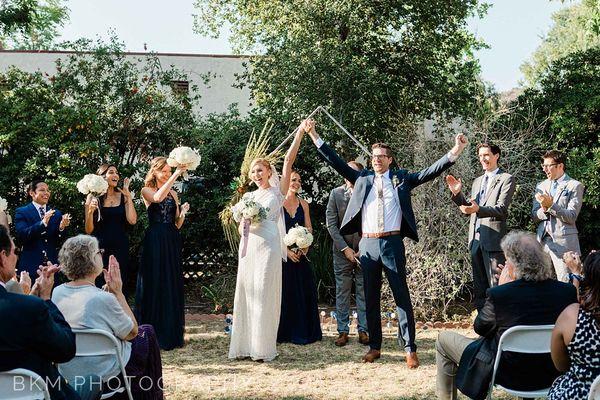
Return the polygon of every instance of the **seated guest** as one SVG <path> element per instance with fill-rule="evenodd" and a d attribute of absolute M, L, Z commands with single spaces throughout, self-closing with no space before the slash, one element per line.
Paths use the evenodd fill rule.
<path fill-rule="evenodd" d="M 572 259 L 564 258 L 567 268 L 583 274 L 584 277 L 579 288 L 579 303 L 570 304 L 560 315 L 553 331 L 551 345 L 553 362 L 557 369 L 565 374 L 556 379 L 547 397 L 552 400 L 566 399 L 573 400 L 587 400 L 592 382 L 600 373 L 600 252 L 595 252 L 587 256 L 583 265 L 571 264 Z"/>
<path fill-rule="evenodd" d="M 121 275 L 118 262 L 114 256 L 109 257 L 108 271 L 103 270 L 102 251 L 98 247 L 98 240 L 94 237 L 86 235 L 78 235 L 67 240 L 62 247 L 58 256 L 63 272 L 70 281 L 55 288 L 52 298 L 54 302 L 72 328 L 83 329 L 100 329 L 111 333 L 121 341 L 121 353 L 126 365 L 125 369 L 127 376 L 132 377 L 132 389 L 135 399 L 162 399 L 162 369 L 158 341 L 151 325 L 138 326 L 136 319 L 123 294 Z M 107 382 L 112 378 L 120 375 L 119 364 L 113 356 L 96 356 L 94 357 L 76 357 L 71 361 L 62 365 L 61 369 L 67 378 L 76 375 L 81 371 L 91 372 L 101 377 L 103 382 Z M 106 284 L 103 291 L 95 286 L 96 278 L 103 272 Z M 111 382 L 107 385 L 112 388 L 117 386 Z"/>
<path fill-rule="evenodd" d="M 54 363 L 67 362 L 75 356 L 75 337 L 62 315 L 50 299 L 54 281 L 54 274 L 59 268 L 55 266 L 47 266 L 40 269 L 40 275 L 31 291 L 31 295 L 8 293 L 5 288 L 6 283 L 14 278 L 17 259 L 15 247 L 5 227 L 0 225 L 0 322 L 0 371 L 22 368 L 35 372 L 48 382 L 50 395 L 53 400 L 99 399 L 100 394 L 99 385 L 94 388 L 88 384 L 84 384 L 84 378 L 79 376 L 71 383 L 81 391 L 79 395 L 60 375 Z"/>
<path fill-rule="evenodd" d="M 473 398 L 484 398 L 490 383 L 494 360 L 499 339 L 508 328 L 518 325 L 537 325 L 554 324 L 559 314 L 570 304 L 576 301 L 576 291 L 573 286 L 552 279 L 553 273 L 552 264 L 533 234 L 516 231 L 512 231 L 504 237 L 501 244 L 506 260 L 505 267 L 499 266 L 502 270 L 498 286 L 488 290 L 486 300 L 474 323 L 474 331 L 482 337 L 477 340 L 465 337 L 457 333 L 448 331 L 440 333 L 436 342 L 437 386 L 438 399 L 457 399 L 457 383 L 461 392 L 470 391 L 469 396 Z M 559 374 L 554 367 L 549 354 L 533 354 L 503 353 L 495 381 L 502 386 L 518 390 L 537 390 L 549 387 Z M 461 380 L 455 383 L 458 368 Z"/>

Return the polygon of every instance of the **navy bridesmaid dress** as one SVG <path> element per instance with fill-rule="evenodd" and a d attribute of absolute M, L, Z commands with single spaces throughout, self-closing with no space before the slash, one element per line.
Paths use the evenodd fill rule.
<path fill-rule="evenodd" d="M 310 263 L 305 256 L 301 256 L 300 261 L 296 263 L 290 260 L 282 262 L 282 300 L 280 321 L 278 331 L 277 342 L 282 343 L 289 342 L 302 345 L 320 341 L 322 336 L 318 311 L 317 294 L 314 276 Z M 305 219 L 304 208 L 299 204 L 293 217 L 284 209 L 286 232 L 297 224 L 305 227 Z"/>
<path fill-rule="evenodd" d="M 184 314 L 183 275 L 182 271 L 181 240 L 179 231 L 175 225 L 176 205 L 175 201 L 170 195 L 159 203 L 153 203 L 147 208 L 149 223 L 144 239 L 138 276 L 136 299 L 136 314 L 139 324 L 150 324 L 154 327 L 161 349 L 168 350 L 183 346 L 184 340 L 184 327 L 185 323 Z"/>
<path fill-rule="evenodd" d="M 104 250 L 103 257 L 103 265 L 108 266 L 109 255 L 114 255 L 119 263 L 124 293 L 127 297 L 127 285 L 129 273 L 129 243 L 127 231 L 129 225 L 127 221 L 124 201 L 122 194 L 119 205 L 112 207 L 103 207 L 104 197 L 99 198 L 101 217 L 98 222 L 98 214 L 94 212 L 94 230 L 91 234 L 99 240 L 99 247 Z M 96 280 L 96 286 L 101 287 L 105 284 L 104 279 L 102 274 Z"/>

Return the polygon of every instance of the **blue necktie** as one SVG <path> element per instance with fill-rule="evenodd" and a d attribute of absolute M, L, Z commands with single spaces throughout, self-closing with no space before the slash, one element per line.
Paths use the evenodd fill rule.
<path fill-rule="evenodd" d="M 557 191 L 557 188 L 558 184 L 557 180 L 554 180 L 551 187 L 550 194 L 553 198 L 554 197 Z"/>
<path fill-rule="evenodd" d="M 39 208 L 39 212 L 41 219 L 43 219 L 45 215 L 45 211 L 43 206 L 40 206 Z"/>
<path fill-rule="evenodd" d="M 484 202 L 487 190 L 488 182 L 488 180 L 489 178 L 487 174 L 484 177 L 481 188 L 479 194 L 478 202 L 480 205 L 483 201 Z"/>

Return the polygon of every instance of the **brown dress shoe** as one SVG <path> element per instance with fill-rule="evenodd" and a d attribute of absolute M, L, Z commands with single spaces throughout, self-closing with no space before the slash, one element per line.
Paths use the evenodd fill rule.
<path fill-rule="evenodd" d="M 339 347 L 345 346 L 348 342 L 349 341 L 348 334 L 349 333 L 343 332 L 341 333 L 340 333 L 338 337 L 334 342 L 335 345 Z"/>
<path fill-rule="evenodd" d="M 380 351 L 381 350 L 371 349 L 362 357 L 363 362 L 368 363 L 372 363 L 377 359 L 379 359 L 381 355 Z"/>
<path fill-rule="evenodd" d="M 415 369 L 419 367 L 420 363 L 416 352 L 407 352 L 406 359 L 407 365 L 409 369 Z"/>
<path fill-rule="evenodd" d="M 369 343 L 369 337 L 367 333 L 363 332 L 359 332 L 358 336 L 358 340 L 360 344 L 364 345 L 368 345 Z"/>

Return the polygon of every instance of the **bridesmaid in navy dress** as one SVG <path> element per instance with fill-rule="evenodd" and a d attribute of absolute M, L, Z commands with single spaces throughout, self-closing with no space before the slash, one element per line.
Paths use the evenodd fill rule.
<path fill-rule="evenodd" d="M 97 199 L 90 195 L 86 198 L 85 209 L 85 232 L 98 238 L 100 248 L 104 250 L 103 257 L 103 265 L 107 266 L 110 255 L 114 255 L 119 262 L 124 293 L 127 297 L 126 285 L 128 281 L 129 269 L 129 243 L 127 231 L 128 226 L 136 224 L 137 220 L 137 215 L 129 188 L 129 178 L 124 178 L 122 190 L 118 188 L 120 177 L 116 165 L 102 164 L 95 173 L 103 177 L 108 183 L 108 189 L 106 194 Z M 96 281 L 96 285 L 101 288 L 104 284 L 103 273 Z M 100 218 L 98 218 L 98 208 L 100 208 Z"/>
<path fill-rule="evenodd" d="M 294 252 L 288 248 L 287 255 L 288 260 L 283 262 L 282 269 L 282 307 L 277 339 L 279 343 L 289 342 L 301 345 L 313 343 L 322 339 L 322 335 L 318 313 L 317 292 L 312 268 L 306 256 L 300 252 Z M 301 176 L 294 170 L 291 175 L 290 185 L 283 204 L 286 228 L 286 232 L 297 225 L 307 227 L 312 233 L 312 228 L 308 204 L 304 199 L 298 198 L 297 194 L 301 188 Z"/>
<path fill-rule="evenodd" d="M 184 303 L 180 229 L 189 208 L 188 202 L 180 206 L 177 194 L 172 188 L 177 178 L 185 172 L 185 168 L 177 168 L 173 175 L 165 157 L 155 157 L 151 162 L 150 170 L 145 179 L 145 185 L 141 193 L 148 212 L 149 225 L 145 234 L 138 277 L 136 300 L 136 313 L 139 324 L 150 324 L 154 326 L 161 349 L 168 350 L 184 346 Z"/>

